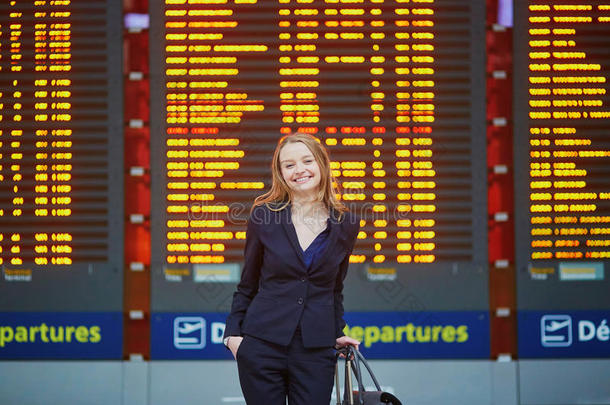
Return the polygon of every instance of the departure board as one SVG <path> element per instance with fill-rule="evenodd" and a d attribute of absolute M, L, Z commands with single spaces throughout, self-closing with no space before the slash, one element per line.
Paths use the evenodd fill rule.
<path fill-rule="evenodd" d="M 343 202 L 363 218 L 361 231 L 350 261 L 355 279 L 349 285 L 345 301 L 367 309 L 404 309 L 404 305 L 378 297 L 364 303 L 359 299 L 374 281 L 390 281 L 417 284 L 418 295 L 429 309 L 487 308 L 487 281 L 484 32 L 484 2 L 466 2 L 458 0 L 286 0 L 272 1 L 238 0 L 167 0 L 151 2 L 151 87 L 152 215 L 152 309 L 161 311 L 197 309 L 227 310 L 234 285 L 242 265 L 246 221 L 253 199 L 270 187 L 270 159 L 280 136 L 299 130 L 317 137 L 331 153 L 333 173 L 343 191 Z M 455 289 L 438 288 L 450 282 Z M 459 290 L 477 292 L 465 297 Z"/>
<path fill-rule="evenodd" d="M 519 306 L 524 309 L 562 308 L 567 309 L 598 309 L 610 306 L 606 268 L 610 257 L 610 148 L 610 102 L 608 80 L 610 76 L 610 3 L 601 1 L 532 1 L 520 1 L 515 4 L 515 39 L 514 43 L 515 81 L 515 134 L 516 256 L 519 278 Z"/>
<path fill-rule="evenodd" d="M 0 311 L 122 310 L 122 291 L 123 231 L 122 148 L 121 29 L 120 2 L 101 0 L 47 0 L 11 1 L 0 3 L 0 266 L 2 270 L 0 281 Z"/>

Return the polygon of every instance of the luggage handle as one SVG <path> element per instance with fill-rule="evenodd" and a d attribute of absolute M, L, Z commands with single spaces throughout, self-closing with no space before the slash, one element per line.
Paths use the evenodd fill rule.
<path fill-rule="evenodd" d="M 355 353 L 358 360 L 356 361 L 358 372 L 360 375 L 360 379 L 361 377 L 360 371 L 360 367 L 359 363 L 365 364 L 364 365 L 368 372 L 375 386 L 376 390 L 381 391 L 381 389 L 380 385 L 371 368 L 368 362 L 357 348 L 352 348 Z"/>
<path fill-rule="evenodd" d="M 349 404 L 354 405 L 351 373 L 352 369 L 358 385 L 358 389 L 361 393 L 365 392 L 362 375 L 361 372 L 360 363 L 364 364 L 377 390 L 381 392 L 381 388 L 370 366 L 362 354 L 355 347 L 347 346 L 338 350 L 337 355 L 342 354 L 345 356 L 345 377 L 344 398 L 346 401 L 349 397 Z M 340 404 L 339 382 L 338 371 L 338 367 L 337 365 L 335 370 L 336 384 L 337 404 Z M 363 396 L 358 394 L 359 405 L 363 405 Z"/>
<path fill-rule="evenodd" d="M 364 389 L 357 356 L 355 355 L 352 347 L 348 345 L 347 349 L 346 362 L 346 371 L 345 369 L 346 377 L 346 381 L 349 379 L 349 391 L 348 391 L 350 400 L 348 405 L 354 405 L 353 394 L 353 388 L 351 372 L 352 370 L 357 380 L 359 393 L 364 392 Z M 359 405 L 364 405 L 363 394 L 358 395 Z M 347 390 L 348 386 L 346 382 L 345 389 Z M 343 396 L 347 398 L 347 393 Z"/>
<path fill-rule="evenodd" d="M 336 401 L 336 405 L 341 405 L 341 399 L 340 388 L 339 390 L 340 385 L 338 369 L 338 362 L 336 362 L 335 365 L 335 381 Z"/>
<path fill-rule="evenodd" d="M 347 405 L 354 405 L 352 385 L 352 378 L 351 374 L 352 368 L 352 363 L 354 356 L 348 345 L 347 347 L 343 347 L 337 350 L 336 354 L 337 360 L 341 354 L 345 357 L 345 369 L 343 398 Z M 335 365 L 335 389 L 337 402 L 337 405 L 344 405 L 341 401 L 339 374 L 338 371 L 338 360 Z M 353 373 L 356 373 L 355 368 Z M 360 397 L 360 403 L 362 400 Z M 357 379 L 359 381 L 358 376 Z"/>
<path fill-rule="evenodd" d="M 345 375 L 344 400 L 349 398 L 348 405 L 354 405 L 353 393 L 353 389 L 351 373 L 352 370 L 351 365 L 351 361 L 346 356 Z"/>

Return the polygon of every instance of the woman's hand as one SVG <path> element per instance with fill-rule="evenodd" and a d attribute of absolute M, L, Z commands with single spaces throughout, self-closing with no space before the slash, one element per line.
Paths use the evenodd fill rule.
<path fill-rule="evenodd" d="M 230 336 L 227 345 L 233 355 L 234 358 L 236 359 L 237 352 L 242 342 L 243 338 L 244 337 L 238 336 Z"/>
<path fill-rule="evenodd" d="M 356 348 L 356 349 L 360 349 L 359 348 L 360 341 L 357 340 L 347 336 L 342 336 L 338 338 L 337 337 L 335 348 L 338 349 L 348 346 L 352 346 Z"/>

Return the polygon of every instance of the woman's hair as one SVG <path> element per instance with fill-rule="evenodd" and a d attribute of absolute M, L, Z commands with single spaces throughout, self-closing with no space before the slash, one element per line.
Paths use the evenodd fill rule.
<path fill-rule="evenodd" d="M 327 150 L 313 136 L 306 134 L 297 132 L 282 137 L 279 141 L 275 149 L 271 165 L 272 177 L 272 184 L 270 190 L 256 198 L 254 202 L 253 208 L 259 205 L 266 204 L 271 210 L 278 211 L 284 209 L 291 201 L 290 189 L 282 176 L 280 164 L 280 152 L 285 145 L 298 142 L 302 142 L 312 153 L 319 167 L 321 177 L 318 190 L 317 201 L 323 202 L 326 207 L 336 209 L 340 215 L 349 210 L 337 197 L 340 193 L 339 185 L 332 173 L 330 166 L 330 159 Z M 280 207 L 269 207 L 269 203 L 278 204 Z"/>

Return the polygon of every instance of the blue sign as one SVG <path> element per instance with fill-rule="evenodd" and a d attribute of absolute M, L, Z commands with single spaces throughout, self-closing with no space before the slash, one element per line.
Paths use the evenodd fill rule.
<path fill-rule="evenodd" d="M 610 317 L 610 311 L 519 311 L 518 316 L 518 335 L 519 357 L 524 358 L 589 358 L 610 357 L 610 326 L 607 321 Z"/>
<path fill-rule="evenodd" d="M 57 312 L 0 312 L 0 359 L 121 359 L 123 352 L 123 317 L 121 312 Z"/>
<path fill-rule="evenodd" d="M 490 354 L 490 346 L 489 317 L 487 311 L 464 311 L 457 312 L 353 312 L 345 314 L 346 325 L 345 333 L 361 341 L 361 350 L 367 358 L 376 359 L 421 358 L 488 358 Z M 222 343 L 227 313 L 153 313 L 151 325 L 151 359 L 232 359 L 232 356 Z"/>
<path fill-rule="evenodd" d="M 223 345 L 223 338 L 227 313 L 153 313 L 151 317 L 151 359 L 232 359 L 231 352 Z"/>
<path fill-rule="evenodd" d="M 344 317 L 347 323 L 345 334 L 361 341 L 360 349 L 367 358 L 376 359 L 392 359 L 401 358 L 414 359 L 435 358 L 439 359 L 474 358 L 490 358 L 490 337 L 488 312 L 484 311 L 442 311 L 437 312 L 356 312 L 346 313 Z"/>

